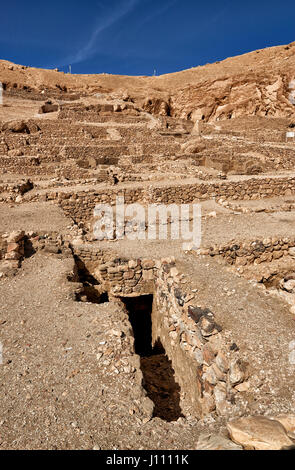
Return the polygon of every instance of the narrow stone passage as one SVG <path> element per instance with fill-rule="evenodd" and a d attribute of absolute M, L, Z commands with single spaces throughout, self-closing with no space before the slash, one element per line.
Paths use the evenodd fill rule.
<path fill-rule="evenodd" d="M 159 338 L 153 348 L 152 346 L 152 323 L 151 316 L 153 301 L 152 295 L 129 298 L 122 298 L 128 312 L 130 322 L 132 326 L 135 340 L 135 351 L 140 357 L 141 368 L 143 375 L 143 384 L 148 396 L 155 403 L 154 416 L 169 422 L 174 421 L 183 416 L 180 406 L 180 387 L 175 381 L 174 372 L 171 362 L 168 358 Z"/>

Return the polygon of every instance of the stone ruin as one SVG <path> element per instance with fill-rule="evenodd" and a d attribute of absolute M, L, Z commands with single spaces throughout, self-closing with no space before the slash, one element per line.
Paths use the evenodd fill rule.
<path fill-rule="evenodd" d="M 199 449 L 278 449 L 291 447 L 295 441 L 294 323 L 295 303 L 295 241 L 294 222 L 295 200 L 294 143 L 284 140 L 291 119 L 244 116 L 216 123 L 171 117 L 170 103 L 149 97 L 140 104 L 125 93 L 118 97 L 110 92 L 81 96 L 62 88 L 58 93 L 21 90 L 5 90 L 10 108 L 18 107 L 18 100 L 26 100 L 33 107 L 29 116 L 19 119 L 1 117 L 0 148 L 0 211 L 2 223 L 0 242 L 0 290 L 5 305 L 5 286 L 26 274 L 26 265 L 35 259 L 44 264 L 60 263 L 64 293 L 73 309 L 105 309 L 104 314 L 112 326 L 109 340 L 104 338 L 96 348 L 97 368 L 116 379 L 113 386 L 136 387 L 135 406 L 123 412 L 144 427 L 151 424 L 159 433 L 163 422 L 168 437 L 173 425 L 181 433 L 186 426 L 196 426 L 198 437 L 192 446 Z M 94 209 L 98 203 L 114 205 L 117 196 L 124 196 L 125 203 L 141 203 L 145 208 L 150 204 L 202 204 L 203 237 L 200 249 L 183 252 L 174 241 L 154 245 L 148 241 L 97 241 L 93 235 Z M 51 221 L 49 209 L 54 208 L 67 224 L 59 231 Z M 38 226 L 42 208 L 45 216 L 45 229 Z M 114 349 L 117 339 L 123 347 L 121 352 Z M 9 448 L 15 445 L 8 439 L 4 444 Z"/>

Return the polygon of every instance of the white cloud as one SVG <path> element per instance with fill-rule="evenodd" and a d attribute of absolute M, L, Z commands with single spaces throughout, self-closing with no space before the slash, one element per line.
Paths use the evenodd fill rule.
<path fill-rule="evenodd" d="M 132 11 L 136 6 L 140 0 L 129 0 L 121 2 L 119 6 L 115 9 L 107 16 L 100 17 L 97 22 L 96 26 L 92 32 L 86 44 L 75 53 L 69 56 L 62 61 L 61 65 L 69 64 L 73 64 L 82 62 L 86 60 L 95 54 L 99 48 L 98 40 L 102 33 L 116 23 L 122 18 Z M 100 4 L 101 8 L 104 6 Z"/>

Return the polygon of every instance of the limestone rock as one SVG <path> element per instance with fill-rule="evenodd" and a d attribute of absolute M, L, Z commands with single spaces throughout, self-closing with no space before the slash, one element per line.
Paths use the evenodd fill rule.
<path fill-rule="evenodd" d="M 295 280 L 288 280 L 288 281 L 284 283 L 284 288 L 287 292 L 291 293 L 295 293 Z"/>
<path fill-rule="evenodd" d="M 23 231 L 13 231 L 9 236 L 7 240 L 8 243 L 17 243 L 23 239 L 25 235 L 25 232 Z"/>
<path fill-rule="evenodd" d="M 201 434 L 198 441 L 196 448 L 196 450 L 243 450 L 243 447 L 220 435 Z"/>
<path fill-rule="evenodd" d="M 251 416 L 231 421 L 227 425 L 228 430 L 233 441 L 243 446 L 248 449 L 263 450 L 279 450 L 285 446 L 290 446 L 294 443 L 288 436 L 284 427 L 277 421 L 261 416 Z"/>
<path fill-rule="evenodd" d="M 269 418 L 277 421 L 282 424 L 282 425 L 285 429 L 288 432 L 295 433 L 295 415 L 283 414 L 278 416 L 273 417 L 269 417 Z"/>
<path fill-rule="evenodd" d="M 150 113 L 165 116 L 169 115 L 170 109 L 169 104 L 165 101 L 164 100 L 152 97 L 151 98 L 147 97 L 143 104 L 143 109 L 149 112 Z"/>
<path fill-rule="evenodd" d="M 206 315 L 201 318 L 201 319 L 199 323 L 202 335 L 205 337 L 209 337 L 209 336 L 217 334 L 220 330 L 220 328 L 215 322 L 212 315 L 212 318 L 210 315 Z"/>
<path fill-rule="evenodd" d="M 3 125 L 2 130 L 5 131 L 17 133 L 30 133 L 28 128 L 26 122 L 21 120 L 15 120 L 17 121 L 12 121 L 7 123 Z"/>
<path fill-rule="evenodd" d="M 50 100 L 43 105 L 41 106 L 39 110 L 39 114 L 43 114 L 47 113 L 56 112 L 59 110 L 59 105 L 57 104 L 52 104 Z"/>
<path fill-rule="evenodd" d="M 243 382 L 246 377 L 246 364 L 242 361 L 239 359 L 233 361 L 230 365 L 229 374 L 230 383 L 233 385 L 237 385 L 242 382 Z"/>
<path fill-rule="evenodd" d="M 224 353 L 220 351 L 221 352 L 218 352 L 216 359 L 216 364 L 220 370 L 224 373 L 228 373 L 227 372 L 229 368 L 228 361 Z"/>

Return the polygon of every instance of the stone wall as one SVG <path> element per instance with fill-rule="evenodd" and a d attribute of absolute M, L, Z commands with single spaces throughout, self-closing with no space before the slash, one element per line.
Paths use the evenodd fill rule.
<path fill-rule="evenodd" d="M 123 195 L 125 199 L 125 204 L 138 202 L 145 203 L 162 203 L 166 204 L 179 203 L 190 203 L 196 200 L 200 201 L 225 196 L 230 199 L 236 200 L 241 199 L 245 200 L 265 198 L 282 195 L 290 195 L 295 193 L 295 178 L 287 178 L 255 178 L 247 179 L 237 182 L 227 181 L 211 183 L 207 182 L 191 184 L 184 184 L 180 186 L 173 186 L 149 187 L 145 188 L 141 187 L 127 188 L 108 188 L 96 191 L 81 192 L 73 195 L 62 193 L 56 194 L 52 193 L 47 195 L 47 199 L 50 200 L 58 198 L 58 202 L 64 211 L 66 215 L 71 217 L 78 222 L 86 222 L 91 220 L 93 216 L 93 211 L 96 204 L 107 203 L 115 203 L 116 196 Z"/>
<path fill-rule="evenodd" d="M 0 235 L 0 279 L 4 277 L 14 275 L 17 271 L 20 266 L 25 253 L 25 233 L 22 231 L 16 231 L 9 234 L 5 233 Z"/>
<path fill-rule="evenodd" d="M 175 379 L 179 384 L 183 393 L 181 403 L 183 411 L 194 416 L 202 417 L 213 411 L 221 415 L 233 415 L 237 412 L 235 401 L 238 388 L 248 377 L 247 364 L 240 359 L 237 350 L 224 334 L 221 326 L 216 323 L 214 313 L 209 310 L 198 307 L 197 295 L 181 281 L 186 277 L 178 272 L 173 261 L 169 260 L 163 260 L 155 281 L 154 303 L 152 316 L 153 324 L 153 343 L 160 339 L 173 366 L 175 373 Z"/>
<path fill-rule="evenodd" d="M 175 374 L 175 379 L 181 388 L 181 405 L 183 412 L 198 417 L 204 416 L 214 410 L 221 415 L 227 414 L 235 416 L 236 410 L 233 399 L 239 392 L 239 386 L 249 377 L 246 365 L 239 357 L 237 350 L 223 333 L 221 326 L 216 324 L 214 315 L 210 310 L 197 307 L 197 294 L 193 292 L 191 288 L 184 286 L 185 275 L 178 272 L 173 258 L 159 260 L 143 259 L 131 260 L 111 257 L 111 252 L 94 251 L 90 245 L 73 245 L 73 251 L 78 258 L 83 261 L 94 277 L 100 281 L 104 290 L 108 291 L 110 297 L 122 298 L 150 294 L 154 295 L 152 318 L 153 330 L 153 343 L 160 339 L 172 364 Z"/>
<path fill-rule="evenodd" d="M 274 260 L 277 260 L 285 256 L 289 256 L 293 252 L 295 245 L 295 238 L 268 238 L 261 240 L 254 240 L 240 243 L 236 242 L 232 244 L 222 245 L 217 245 L 207 248 L 203 248 L 196 251 L 197 255 L 209 255 L 213 257 L 218 256 L 224 259 L 229 264 L 237 267 L 241 267 L 253 264 L 257 265 L 264 262 L 270 262 Z"/>
<path fill-rule="evenodd" d="M 160 339 L 175 372 L 175 381 L 181 386 L 180 403 L 183 413 L 199 418 L 213 412 L 223 416 L 238 416 L 247 399 L 244 392 L 248 390 L 252 375 L 250 366 L 241 358 L 243 353 L 233 340 L 231 332 L 223 328 L 223 324 L 217 324 L 214 313 L 198 303 L 198 286 L 187 276 L 178 270 L 174 258 L 157 260 L 149 259 L 131 259 L 119 257 L 111 250 L 102 250 L 92 245 L 78 241 L 74 242 L 64 241 L 60 235 L 53 233 L 43 235 L 31 233 L 25 236 L 23 232 L 17 232 L 0 237 L 0 247 L 2 252 L 6 252 L 5 261 L 12 263 L 19 260 L 23 255 L 23 240 L 32 244 L 35 251 L 42 249 L 49 253 L 61 256 L 75 256 L 76 264 L 82 263 L 88 271 L 101 285 L 103 291 L 107 291 L 111 300 L 150 294 L 154 297 L 152 315 L 152 331 L 153 343 Z M 269 248 L 273 248 L 273 253 L 284 250 L 289 246 L 294 245 L 295 240 L 283 240 L 264 241 L 263 246 L 270 244 Z M 249 245 L 254 250 L 261 253 L 262 245 Z M 73 282 L 73 291 L 77 288 Z"/>

